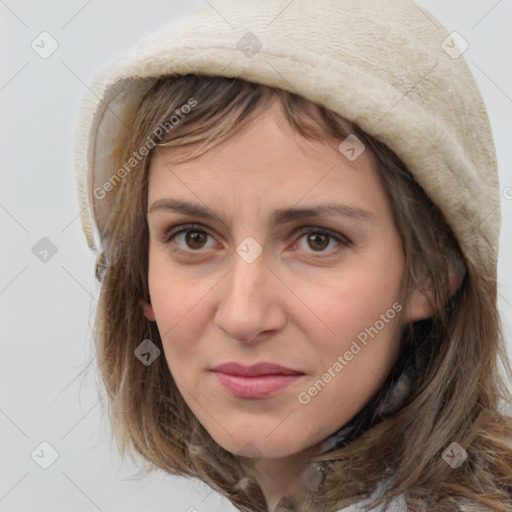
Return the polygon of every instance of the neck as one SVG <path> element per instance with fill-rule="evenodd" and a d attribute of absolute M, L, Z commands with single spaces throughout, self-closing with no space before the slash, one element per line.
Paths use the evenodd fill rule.
<path fill-rule="evenodd" d="M 282 497 L 287 496 L 292 496 L 298 493 L 302 486 L 302 476 L 307 467 L 308 459 L 318 453 L 319 446 L 316 446 L 292 456 L 275 459 L 259 459 L 250 466 L 246 468 L 247 474 L 254 477 L 258 483 L 265 497 L 268 507 L 269 512 L 273 511 L 275 507 Z"/>

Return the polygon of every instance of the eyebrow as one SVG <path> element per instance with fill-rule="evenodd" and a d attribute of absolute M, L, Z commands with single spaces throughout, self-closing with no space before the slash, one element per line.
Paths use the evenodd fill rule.
<path fill-rule="evenodd" d="M 352 205 L 330 202 L 311 206 L 304 208 L 287 208 L 274 210 L 269 218 L 274 220 L 275 225 L 288 223 L 306 218 L 317 217 L 323 214 L 334 214 L 360 221 L 369 221 L 375 218 L 374 214 L 359 207 Z M 218 219 L 218 217 L 210 210 L 204 206 L 172 198 L 163 198 L 155 201 L 149 209 L 148 214 L 158 210 L 173 211 L 187 215 L 194 216 L 206 219 Z"/>

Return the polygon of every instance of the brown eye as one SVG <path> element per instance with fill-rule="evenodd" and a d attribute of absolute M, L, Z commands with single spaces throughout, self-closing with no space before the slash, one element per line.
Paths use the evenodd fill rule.
<path fill-rule="evenodd" d="M 308 236 L 307 240 L 310 247 L 316 251 L 322 251 L 328 246 L 329 242 L 329 236 L 321 233 L 313 233 L 312 235 Z"/>
<path fill-rule="evenodd" d="M 351 241 L 339 233 L 329 230 L 323 228 L 307 227 L 300 232 L 300 236 L 296 243 L 296 247 L 302 252 L 308 253 L 316 257 L 326 257 L 335 255 L 344 248 L 350 247 L 353 245 Z M 328 247 L 332 245 L 330 249 Z"/>
<path fill-rule="evenodd" d="M 203 247 L 207 240 L 208 235 L 206 232 L 189 230 L 189 231 L 185 232 L 185 244 L 192 249 L 199 249 Z"/>
<path fill-rule="evenodd" d="M 210 243 L 215 244 L 215 241 L 210 234 L 199 226 L 191 225 L 182 225 L 168 231 L 163 240 L 164 243 L 171 244 L 176 246 L 175 251 L 193 253 L 194 251 L 198 252 L 202 249 L 208 248 L 208 239 L 211 238 Z M 211 244 L 210 248 L 214 246 Z"/>

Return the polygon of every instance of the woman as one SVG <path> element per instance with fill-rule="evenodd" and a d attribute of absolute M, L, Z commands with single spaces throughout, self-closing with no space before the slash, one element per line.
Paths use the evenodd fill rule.
<path fill-rule="evenodd" d="M 347 506 L 378 504 L 382 510 L 510 510 L 512 503 L 512 420 L 500 407 L 511 398 L 497 367 L 498 356 L 510 376 L 496 310 L 496 267 L 499 227 L 499 196 L 494 147 L 482 99 L 454 38 L 410 1 L 301 1 L 289 2 L 218 2 L 165 29 L 100 74 L 84 101 L 77 131 L 77 162 L 83 227 L 91 249 L 99 251 L 97 275 L 102 284 L 96 327 L 99 367 L 111 402 L 113 430 L 123 451 L 131 446 L 150 463 L 172 474 L 201 478 L 242 510 L 353 510 Z"/>

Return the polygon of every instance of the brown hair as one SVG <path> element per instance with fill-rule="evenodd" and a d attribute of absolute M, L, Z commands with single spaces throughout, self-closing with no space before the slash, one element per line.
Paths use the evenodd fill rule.
<path fill-rule="evenodd" d="M 512 375 L 503 342 L 496 303 L 497 293 L 496 281 L 483 280 L 476 269 L 469 267 L 461 287 L 451 296 L 448 275 L 449 263 L 464 259 L 444 218 L 396 155 L 383 144 L 334 113 L 295 94 L 233 78 L 187 75 L 164 77 L 156 81 L 139 105 L 119 167 L 150 138 L 158 146 L 188 146 L 192 149 L 186 160 L 200 155 L 245 129 L 273 100 L 280 100 L 290 124 L 304 137 L 320 140 L 330 135 L 340 140 L 353 132 L 377 158 L 380 178 L 390 200 L 406 257 L 407 289 L 421 285 L 423 275 L 430 277 L 437 304 L 446 304 L 430 319 L 413 323 L 401 334 L 401 354 L 386 383 L 364 408 L 365 426 L 351 442 L 315 457 L 325 471 L 324 481 L 314 490 L 304 489 L 299 495 L 282 497 L 275 511 L 307 510 L 333 511 L 370 495 L 382 477 L 393 475 L 394 481 L 382 499 L 404 492 L 409 511 L 423 511 L 488 510 L 504 512 L 512 509 L 512 419 L 500 410 L 500 400 L 509 405 L 512 399 L 497 365 L 500 359 L 509 379 Z M 244 472 L 241 455 L 231 454 L 216 443 L 193 415 L 178 390 L 163 356 L 146 367 L 134 355 L 134 349 L 147 338 L 163 351 L 157 325 L 145 319 L 139 300 L 149 301 L 148 270 L 147 181 L 153 148 L 117 186 L 114 206 L 102 237 L 104 244 L 95 271 L 101 287 L 94 330 L 98 364 L 109 399 L 111 427 L 122 453 L 140 453 L 148 463 L 139 474 L 159 468 L 171 474 L 199 478 L 228 498 L 240 511 L 267 512 L 267 505 L 257 481 Z M 397 413 L 375 414 L 388 397 L 389 385 L 411 357 L 422 361 L 410 396 Z M 158 141 L 153 131 L 170 119 L 175 110 L 194 97 L 198 104 Z M 454 440 L 467 451 L 468 460 L 455 470 L 441 458 L 444 451 Z"/>

